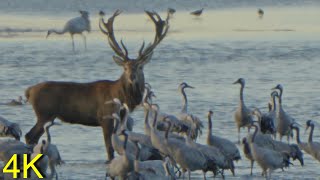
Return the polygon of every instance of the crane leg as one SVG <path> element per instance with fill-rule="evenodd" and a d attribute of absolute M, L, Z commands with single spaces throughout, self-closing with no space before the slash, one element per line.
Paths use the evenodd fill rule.
<path fill-rule="evenodd" d="M 85 46 L 85 50 L 87 50 L 87 46 L 86 37 L 83 33 L 82 35 L 84 42 Z"/>
<path fill-rule="evenodd" d="M 240 145 L 240 127 L 238 127 L 238 142 Z"/>
<path fill-rule="evenodd" d="M 253 173 L 253 171 L 254 161 L 252 159 L 251 164 L 251 177 Z"/>
<path fill-rule="evenodd" d="M 206 180 L 206 172 L 203 171 L 203 176 L 204 180 Z"/>
<path fill-rule="evenodd" d="M 74 38 L 73 34 L 71 35 L 72 41 L 72 45 L 73 51 L 75 51 Z"/>

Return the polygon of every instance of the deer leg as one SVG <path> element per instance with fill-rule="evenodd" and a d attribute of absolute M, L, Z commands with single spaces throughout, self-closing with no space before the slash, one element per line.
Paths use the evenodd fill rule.
<path fill-rule="evenodd" d="M 37 144 L 40 138 L 44 133 L 44 125 L 48 122 L 50 122 L 54 120 L 55 118 L 55 116 L 49 117 L 50 116 L 45 117 L 38 115 L 37 116 L 37 122 L 29 132 L 25 135 L 25 139 L 27 144 Z"/>
<path fill-rule="evenodd" d="M 37 144 L 40 138 L 44 133 L 44 127 L 43 127 L 45 123 L 42 122 L 38 120 L 38 121 L 29 132 L 25 135 L 25 139 L 27 144 Z"/>
<path fill-rule="evenodd" d="M 108 158 L 107 162 L 112 160 L 114 157 L 114 150 L 112 146 L 111 139 L 113 128 L 113 120 L 109 119 L 107 120 L 105 120 L 102 125 L 103 132 L 104 136 L 105 145 L 108 157 L 106 158 Z"/>

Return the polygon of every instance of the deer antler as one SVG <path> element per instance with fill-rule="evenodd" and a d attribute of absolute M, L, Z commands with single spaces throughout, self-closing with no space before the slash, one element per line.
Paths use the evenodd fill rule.
<path fill-rule="evenodd" d="M 150 43 L 144 50 L 145 43 L 144 41 L 139 51 L 139 55 L 137 59 L 138 60 L 143 62 L 144 61 L 151 58 L 153 51 L 155 48 L 162 40 L 166 35 L 168 31 L 169 27 L 169 16 L 167 16 L 166 20 L 162 20 L 160 16 L 155 12 L 145 11 L 145 12 L 153 22 L 155 24 L 156 32 L 155 37 L 153 43 Z"/>
<path fill-rule="evenodd" d="M 153 22 L 155 24 L 156 32 L 155 37 L 153 43 L 150 43 L 145 49 L 145 43 L 144 41 L 139 51 L 139 54 L 136 60 L 142 62 L 140 63 L 145 63 L 152 57 L 153 51 L 166 35 L 168 31 L 169 27 L 169 16 L 164 20 L 162 20 L 160 16 L 155 12 L 145 11 L 146 13 Z M 127 61 L 131 59 L 128 56 L 128 51 L 122 40 L 120 41 L 122 48 L 120 46 L 116 40 L 115 36 L 114 35 L 113 24 L 115 17 L 119 15 L 121 12 L 120 10 L 116 10 L 113 15 L 109 18 L 107 24 L 102 17 L 99 23 L 99 27 L 102 32 L 103 33 L 108 36 L 108 40 L 110 45 L 113 50 L 118 56 L 122 58 L 123 61 Z M 105 13 L 101 12 L 99 13 L 102 15 Z M 101 25 L 102 23 L 103 27 Z"/>
<path fill-rule="evenodd" d="M 126 61 L 129 60 L 128 54 L 128 50 L 127 49 L 121 39 L 121 41 L 120 41 L 122 48 L 119 45 L 114 35 L 113 24 L 115 17 L 119 15 L 123 11 L 117 10 L 116 10 L 113 15 L 109 18 L 107 24 L 102 17 L 99 23 L 99 27 L 102 32 L 103 33 L 108 36 L 108 40 L 109 44 L 115 53 L 122 58 L 122 60 Z M 103 27 L 100 25 L 103 24 Z M 122 49 L 123 47 L 123 51 Z"/>

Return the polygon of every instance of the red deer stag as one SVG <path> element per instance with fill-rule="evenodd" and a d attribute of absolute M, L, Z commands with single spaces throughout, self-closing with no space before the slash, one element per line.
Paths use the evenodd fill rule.
<path fill-rule="evenodd" d="M 26 97 L 34 109 L 37 119 L 36 123 L 31 130 L 25 136 L 27 144 L 36 144 L 41 136 L 44 132 L 44 125 L 48 122 L 53 121 L 56 117 L 65 122 L 85 125 L 90 126 L 101 126 L 103 130 L 105 145 L 107 150 L 108 160 L 114 159 L 114 151 L 111 142 L 111 138 L 113 127 L 112 113 L 116 111 L 116 106 L 112 104 L 105 104 L 105 102 L 117 98 L 122 102 L 128 105 L 131 112 L 141 103 L 144 91 L 145 82 L 143 70 L 144 65 L 148 63 L 152 57 L 153 51 L 166 35 L 169 28 L 168 17 L 164 21 L 156 12 L 145 11 L 155 25 L 156 35 L 152 43 L 145 47 L 144 41 L 140 49 L 138 57 L 135 59 L 128 58 L 128 51 L 122 41 L 120 47 L 114 35 L 113 24 L 115 18 L 122 12 L 118 10 L 109 18 L 107 23 L 101 18 L 99 24 L 100 29 L 104 34 L 108 36 L 108 40 L 109 44 L 117 56 L 113 56 L 113 59 L 118 65 L 123 67 L 124 71 L 120 78 L 114 81 L 108 80 L 102 80 L 88 83 L 60 82 L 50 81 L 37 84 L 28 88 L 25 93 Z"/>

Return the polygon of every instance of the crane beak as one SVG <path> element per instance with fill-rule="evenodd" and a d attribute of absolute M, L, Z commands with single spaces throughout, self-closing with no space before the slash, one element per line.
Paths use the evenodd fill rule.
<path fill-rule="evenodd" d="M 190 88 L 194 89 L 195 87 L 188 85 L 186 85 L 186 88 Z"/>
<path fill-rule="evenodd" d="M 240 82 L 238 80 L 233 83 L 231 84 L 238 84 Z"/>

